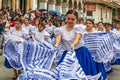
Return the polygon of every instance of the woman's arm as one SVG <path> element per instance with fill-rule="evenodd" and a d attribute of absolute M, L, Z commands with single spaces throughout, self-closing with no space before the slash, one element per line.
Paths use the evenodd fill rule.
<path fill-rule="evenodd" d="M 49 37 L 45 38 L 45 41 L 48 42 L 48 38 Z"/>
<path fill-rule="evenodd" d="M 72 44 L 71 45 L 71 46 L 74 52 L 74 47 L 77 45 L 80 40 L 82 36 L 82 35 L 78 33 L 77 32 L 74 40 Z"/>
<path fill-rule="evenodd" d="M 61 40 L 61 34 L 57 34 L 56 37 L 55 41 L 55 45 L 57 48 Z"/>

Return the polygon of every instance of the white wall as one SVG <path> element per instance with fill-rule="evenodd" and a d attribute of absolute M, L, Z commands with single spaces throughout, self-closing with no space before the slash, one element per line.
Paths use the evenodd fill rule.
<path fill-rule="evenodd" d="M 4 8 L 9 7 L 11 8 L 11 0 L 4 0 L 2 5 L 3 5 Z"/>
<path fill-rule="evenodd" d="M 37 4 L 38 6 L 37 1 L 37 0 L 33 0 L 33 10 L 37 10 Z"/>
<path fill-rule="evenodd" d="M 86 16 L 87 18 L 94 19 L 96 24 L 97 23 L 100 21 L 101 21 L 101 8 L 102 10 L 102 14 L 103 22 L 107 22 L 112 23 L 112 10 L 106 7 L 105 9 L 105 7 L 100 5 L 96 5 L 96 11 L 93 12 L 93 16 L 87 16 L 86 12 L 85 11 L 84 18 L 85 20 Z M 106 11 L 107 9 L 107 13 Z M 107 16 L 106 17 L 106 15 L 107 15 Z"/>

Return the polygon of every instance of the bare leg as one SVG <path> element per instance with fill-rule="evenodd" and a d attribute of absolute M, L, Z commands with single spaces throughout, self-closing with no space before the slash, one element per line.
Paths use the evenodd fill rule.
<path fill-rule="evenodd" d="M 22 73 L 21 70 L 18 70 L 18 76 Z"/>
<path fill-rule="evenodd" d="M 13 78 L 17 78 L 17 70 L 16 69 L 12 69 L 14 70 L 14 74 Z"/>

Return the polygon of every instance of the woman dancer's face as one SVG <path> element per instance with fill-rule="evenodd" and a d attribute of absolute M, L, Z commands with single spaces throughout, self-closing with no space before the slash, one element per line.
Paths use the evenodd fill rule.
<path fill-rule="evenodd" d="M 120 23 L 115 26 L 117 27 L 115 28 L 120 29 Z"/>
<path fill-rule="evenodd" d="M 68 14 L 66 17 L 66 22 L 68 26 L 74 26 L 76 24 L 77 20 L 76 16 L 73 14 Z"/>
<path fill-rule="evenodd" d="M 25 24 L 29 24 L 29 20 L 27 19 L 25 19 Z"/>
<path fill-rule="evenodd" d="M 40 25 L 38 25 L 38 29 L 40 33 L 41 32 L 44 30 L 44 26 Z"/>
<path fill-rule="evenodd" d="M 86 29 L 88 30 L 92 29 L 94 25 L 91 21 L 87 21 L 86 24 Z"/>
<path fill-rule="evenodd" d="M 19 21 L 15 21 L 15 25 L 17 29 L 18 28 L 22 26 L 21 25 Z"/>
<path fill-rule="evenodd" d="M 98 29 L 101 30 L 105 29 L 104 28 L 104 27 L 103 23 L 99 23 L 98 25 Z"/>

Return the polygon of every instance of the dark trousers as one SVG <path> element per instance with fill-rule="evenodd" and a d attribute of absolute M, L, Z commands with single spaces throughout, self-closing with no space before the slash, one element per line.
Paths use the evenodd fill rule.
<path fill-rule="evenodd" d="M 3 51 L 3 40 L 4 38 L 2 34 L 0 34 L 0 57 L 2 55 Z"/>
<path fill-rule="evenodd" d="M 0 49 L 2 49 L 3 45 L 3 36 L 4 35 L 0 34 Z"/>

